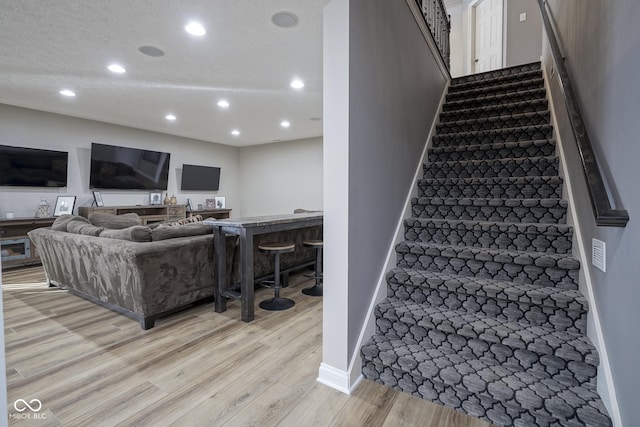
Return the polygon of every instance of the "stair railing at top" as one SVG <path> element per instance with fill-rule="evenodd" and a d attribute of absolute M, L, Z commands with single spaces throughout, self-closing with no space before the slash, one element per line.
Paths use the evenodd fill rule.
<path fill-rule="evenodd" d="M 546 34 L 550 45 L 553 58 L 555 64 L 572 129 L 577 145 L 583 169 L 597 226 L 604 226 L 625 227 L 629 219 L 627 211 L 613 209 L 598 165 L 596 157 L 583 120 L 581 111 L 565 65 L 561 51 L 546 8 L 546 0 L 538 0 Z"/>
<path fill-rule="evenodd" d="M 442 59 L 447 69 L 450 70 L 450 43 L 449 39 L 450 33 L 450 18 L 442 0 L 416 0 L 417 5 L 421 9 L 422 14 L 439 51 Z"/>

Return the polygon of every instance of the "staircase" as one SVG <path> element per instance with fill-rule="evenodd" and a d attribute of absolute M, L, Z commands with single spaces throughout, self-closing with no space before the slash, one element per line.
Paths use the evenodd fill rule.
<path fill-rule="evenodd" d="M 533 426 L 610 426 L 611 422 L 596 390 L 598 354 L 586 335 L 588 302 L 578 290 L 580 262 L 571 254 L 573 230 L 566 223 L 568 201 L 562 199 L 562 183 L 540 64 L 536 63 L 454 79 L 449 89 L 422 179 L 418 183 L 418 197 L 412 200 L 412 217 L 405 221 L 404 241 L 396 246 L 397 266 L 387 274 L 388 297 L 376 307 L 376 333 L 362 348 L 363 377 L 500 425 Z"/>

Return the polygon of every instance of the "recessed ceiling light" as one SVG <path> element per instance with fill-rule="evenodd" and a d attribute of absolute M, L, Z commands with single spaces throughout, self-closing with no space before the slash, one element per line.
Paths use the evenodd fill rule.
<path fill-rule="evenodd" d="M 140 46 L 138 49 L 142 54 L 153 57 L 160 57 L 164 56 L 164 52 L 160 49 L 152 46 Z"/>
<path fill-rule="evenodd" d="M 240 134 L 239 130 L 235 129 L 231 131 L 231 133 L 232 135 L 237 136 Z"/>
<path fill-rule="evenodd" d="M 217 105 L 222 108 L 228 108 L 230 104 L 229 103 L 229 102 L 225 100 L 221 100 L 219 101 L 218 101 Z"/>
<path fill-rule="evenodd" d="M 165 116 L 165 120 L 166 119 L 170 121 L 175 121 L 177 117 L 176 116 L 172 114 L 169 114 Z"/>
<path fill-rule="evenodd" d="M 295 89 L 301 89 L 304 87 L 304 83 L 302 80 L 298 79 L 294 79 L 291 83 L 290 86 Z"/>
<path fill-rule="evenodd" d="M 200 23 L 193 21 L 192 21 L 185 26 L 185 30 L 192 35 L 197 36 L 202 36 L 206 34 L 206 30 L 204 28 Z"/>
<path fill-rule="evenodd" d="M 108 66 L 108 68 L 109 70 L 115 73 L 121 74 L 126 72 L 126 69 L 120 65 L 118 64 L 112 64 Z"/>
<path fill-rule="evenodd" d="M 290 122 L 289 122 L 285 120 L 280 123 L 281 127 L 287 128 L 290 127 Z"/>
<path fill-rule="evenodd" d="M 66 90 L 61 90 L 59 93 L 64 96 L 69 97 L 74 97 L 76 96 L 75 92 L 71 91 L 72 90 L 64 89 Z"/>
<path fill-rule="evenodd" d="M 271 19 L 273 24 L 279 27 L 284 28 L 290 28 L 295 27 L 298 23 L 298 17 L 291 12 L 283 11 L 284 12 L 279 12 L 273 15 Z"/>

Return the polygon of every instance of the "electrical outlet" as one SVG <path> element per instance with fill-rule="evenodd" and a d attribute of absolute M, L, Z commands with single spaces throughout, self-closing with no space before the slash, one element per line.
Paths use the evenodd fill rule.
<path fill-rule="evenodd" d="M 592 264 L 597 268 L 606 273 L 606 247 L 605 242 L 599 240 L 592 237 Z"/>
<path fill-rule="evenodd" d="M 526 14 L 527 16 L 526 12 L 522 12 L 524 13 L 521 13 L 519 17 L 520 21 L 521 22 L 526 21 L 527 17 Z"/>

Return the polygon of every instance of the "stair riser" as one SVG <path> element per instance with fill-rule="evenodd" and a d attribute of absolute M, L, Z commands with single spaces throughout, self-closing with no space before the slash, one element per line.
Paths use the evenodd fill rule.
<path fill-rule="evenodd" d="M 439 123 L 436 127 L 436 131 L 438 135 L 450 134 L 451 133 L 491 130 L 506 128 L 513 128 L 527 126 L 535 126 L 549 123 L 549 112 L 542 113 L 530 113 L 515 115 L 513 116 L 484 118 L 472 120 L 469 118 L 463 121 L 446 123 Z"/>
<path fill-rule="evenodd" d="M 479 161 L 457 162 L 446 162 L 428 163 L 423 166 L 423 179 L 446 178 L 454 179 L 459 178 L 499 178 L 545 176 L 558 176 L 558 158 L 538 158 L 536 159 L 513 159 L 494 161 L 485 160 Z"/>
<path fill-rule="evenodd" d="M 483 252 L 473 253 L 461 249 L 457 254 L 452 251 L 441 252 L 433 250 L 428 254 L 419 252 L 422 248 L 407 248 L 401 244 L 396 248 L 397 258 L 397 266 L 401 268 L 410 268 L 434 272 L 438 272 L 461 275 L 461 276 L 487 278 L 541 286 L 554 286 L 560 289 L 574 290 L 578 289 L 579 263 L 574 260 L 570 269 L 563 267 L 564 262 L 550 257 L 536 260 L 539 265 L 531 264 L 525 265 L 516 263 L 513 259 L 503 254 L 495 255 Z M 577 262 L 578 268 L 574 267 Z"/>
<path fill-rule="evenodd" d="M 388 282 L 388 296 L 417 303 L 425 303 L 433 306 L 446 307 L 452 310 L 459 310 L 471 313 L 486 315 L 500 320 L 515 321 L 534 326 L 552 326 L 555 330 L 586 334 L 586 324 L 587 320 L 585 312 L 565 310 L 557 307 L 547 307 L 513 301 L 459 293 Z"/>
<path fill-rule="evenodd" d="M 479 145 L 505 142 L 524 141 L 551 139 L 553 138 L 553 128 L 549 125 L 538 125 L 525 127 L 491 130 L 477 131 L 458 133 L 453 133 L 433 136 L 432 147 L 446 147 L 466 145 Z"/>
<path fill-rule="evenodd" d="M 444 123 L 462 120 L 477 119 L 516 114 L 521 114 L 548 110 L 548 101 L 544 98 L 523 102 L 519 102 L 490 106 L 485 106 L 481 105 L 464 110 L 455 110 L 443 111 L 439 117 L 439 122 Z"/>
<path fill-rule="evenodd" d="M 544 378 L 551 378 L 566 384 L 574 385 L 587 384 L 596 387 L 597 365 L 584 360 L 580 361 L 563 358 L 562 353 L 556 354 L 547 354 L 543 352 L 520 347 L 510 346 L 504 343 L 487 340 L 482 337 L 471 337 L 463 335 L 454 330 L 437 330 L 428 320 L 423 320 L 419 325 L 409 324 L 401 319 L 391 319 L 376 317 L 376 326 L 378 333 L 383 333 L 388 339 L 396 339 L 417 345 L 424 349 L 436 349 L 442 352 L 455 353 L 457 356 L 482 360 L 486 364 L 497 365 L 514 370 L 538 375 Z M 422 376 L 420 372 L 413 373 Z"/>
<path fill-rule="evenodd" d="M 531 207 L 517 206 L 513 207 L 507 206 L 472 206 L 424 204 L 420 204 L 416 202 L 412 204 L 412 216 L 418 218 L 445 219 L 506 222 L 513 223 L 524 223 L 537 222 L 549 224 L 557 223 L 562 224 L 566 224 L 566 207 L 560 206 L 551 207 L 539 206 L 541 205 Z"/>
<path fill-rule="evenodd" d="M 480 82 L 488 79 L 492 79 L 533 71 L 541 70 L 540 63 L 532 63 L 498 70 L 493 70 L 489 72 L 475 74 L 454 78 L 450 84 L 453 86 L 470 82 Z"/>
<path fill-rule="evenodd" d="M 434 226 L 432 222 L 423 227 L 419 221 L 412 221 L 409 223 L 405 222 L 405 240 L 412 242 L 418 242 L 447 245 L 452 245 L 491 249 L 497 249 L 517 251 L 533 251 L 554 254 L 567 254 L 571 253 L 573 233 L 569 230 L 560 230 L 556 228 L 546 233 L 536 230 L 528 233 L 514 224 L 510 229 L 503 225 L 499 226 L 494 224 L 472 225 L 470 229 L 462 223 L 450 227 L 447 222 L 440 227 Z"/>
<path fill-rule="evenodd" d="M 455 93 L 486 86 L 489 85 L 493 86 L 501 84 L 506 84 L 523 81 L 526 81 L 534 79 L 542 79 L 542 72 L 539 70 L 534 70 L 521 73 L 515 73 L 495 79 L 491 82 L 487 81 L 487 79 L 478 81 L 474 81 L 463 83 L 452 83 L 449 88 L 449 93 Z"/>
<path fill-rule="evenodd" d="M 538 144 L 530 144 L 526 146 L 520 146 L 516 143 L 499 144 L 496 146 L 481 146 L 477 149 L 461 150 L 432 150 L 428 155 L 428 161 L 433 162 L 464 161 L 473 160 L 486 160 L 515 158 L 538 157 L 545 157 L 554 156 L 556 149 L 555 144 L 547 142 L 542 142 Z"/>
<path fill-rule="evenodd" d="M 560 424 L 557 418 L 537 412 L 534 416 L 529 411 L 511 401 L 499 401 L 487 397 L 474 395 L 459 388 L 451 387 L 440 382 L 422 378 L 416 379 L 411 375 L 367 361 L 363 363 L 363 373 L 365 378 L 380 384 L 397 389 L 412 395 L 450 408 L 493 423 L 497 425 L 513 425 L 519 427 L 528 427 L 532 426 L 541 427 L 584 427 L 585 425 L 582 421 L 566 424 Z M 609 426 L 603 422 L 602 426 Z M 595 427 L 599 424 L 591 424 Z"/>
<path fill-rule="evenodd" d="M 473 182 L 465 181 L 444 181 L 446 180 L 437 181 L 432 180 L 428 181 L 422 180 L 418 182 L 418 197 L 463 198 L 487 198 L 520 199 L 543 198 L 561 198 L 563 193 L 562 182 L 558 180 L 552 182 L 549 180 L 530 183 L 523 185 L 504 180 L 504 183 L 488 183 L 480 181 Z"/>
<path fill-rule="evenodd" d="M 454 101 L 485 96 L 493 96 L 501 94 L 507 94 L 520 91 L 544 88 L 544 83 L 542 79 L 532 79 L 534 80 L 523 81 L 487 87 L 482 87 L 475 89 L 467 90 L 459 92 L 449 92 L 446 96 L 446 101 Z"/>
<path fill-rule="evenodd" d="M 543 87 L 538 89 L 534 89 L 498 95 L 491 97 L 484 97 L 465 99 L 447 102 L 443 105 L 443 112 L 450 112 L 475 108 L 490 107 L 503 107 L 514 103 L 534 101 L 541 101 L 546 100 L 546 93 Z"/>

